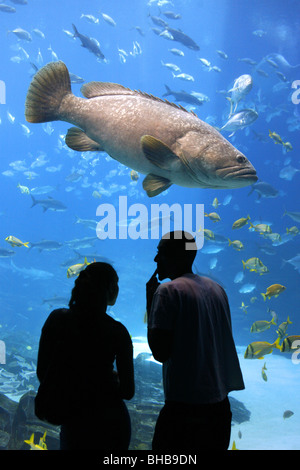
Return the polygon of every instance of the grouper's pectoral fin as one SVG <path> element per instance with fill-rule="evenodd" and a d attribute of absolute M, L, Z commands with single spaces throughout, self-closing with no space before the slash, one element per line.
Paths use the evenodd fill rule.
<path fill-rule="evenodd" d="M 147 193 L 148 197 L 153 197 L 159 194 L 169 188 L 172 184 L 167 178 L 164 178 L 160 176 L 152 174 L 148 174 L 143 181 L 143 188 Z"/>
<path fill-rule="evenodd" d="M 181 163 L 179 158 L 168 146 L 158 139 L 152 136 L 148 135 L 144 135 L 141 139 L 141 143 L 143 152 L 146 158 L 153 164 L 162 169 L 167 170 L 171 170 L 174 165 Z"/>
<path fill-rule="evenodd" d="M 101 146 L 96 142 L 88 137 L 81 129 L 75 127 L 71 127 L 68 131 L 66 135 L 65 141 L 68 147 L 74 150 L 82 152 L 89 151 L 102 151 Z"/>

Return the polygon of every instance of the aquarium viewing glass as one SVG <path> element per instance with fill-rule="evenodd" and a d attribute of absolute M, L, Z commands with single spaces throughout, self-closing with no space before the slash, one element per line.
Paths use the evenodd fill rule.
<path fill-rule="evenodd" d="M 118 273 L 120 290 L 116 304 L 107 312 L 126 326 L 133 340 L 137 391 L 128 405 L 133 424 L 131 449 L 150 449 L 155 420 L 163 402 L 160 364 L 153 361 L 147 342 L 145 285 L 157 267 L 154 260 L 159 239 L 164 232 L 183 227 L 197 236 L 198 250 L 193 269 L 195 273 L 213 278 L 226 289 L 231 309 L 233 334 L 246 386 L 245 390 L 231 393 L 234 409 L 230 446 L 243 450 L 271 449 L 300 450 L 300 407 L 298 393 L 300 382 L 300 208 L 299 195 L 300 173 L 300 33 L 299 28 L 300 6 L 298 1 L 171 0 L 51 1 L 26 0 L 0 4 L 1 65 L 0 70 L 1 193 L 0 216 L 0 380 L 1 408 L 5 407 L 5 397 L 17 406 L 24 394 L 37 392 L 38 383 L 35 372 L 40 333 L 45 320 L 53 309 L 67 306 L 77 273 L 67 271 L 74 265 L 103 261 L 111 263 Z M 209 149 L 204 152 L 204 169 L 186 156 L 193 137 L 184 142 L 181 161 L 175 151 L 180 142 L 174 141 L 173 153 L 161 142 L 144 141 L 145 147 L 155 145 L 158 152 L 151 164 L 170 173 L 170 179 L 143 182 L 147 174 L 145 165 L 122 159 L 135 128 L 126 122 L 127 136 L 113 158 L 99 148 L 73 150 L 64 142 L 68 129 L 77 124 L 63 121 L 59 115 L 43 123 L 29 123 L 25 116 L 26 95 L 34 74 L 48 63 L 62 61 L 69 70 L 73 95 L 83 98 L 81 87 L 92 81 L 111 82 L 168 101 L 193 113 L 219 133 L 248 160 L 254 169 L 245 186 L 237 187 L 236 179 L 217 178 L 230 155 L 217 149 L 217 168 L 211 168 Z M 108 139 L 107 149 L 112 148 L 125 126 L 121 115 Z M 10 430 L 6 436 L 2 448 L 28 449 L 23 440 L 12 440 Z M 271 344 L 264 354 L 254 354 L 246 347 L 257 340 Z M 48 448 L 56 445 L 57 431 L 48 430 Z M 166 118 L 163 114 L 157 128 L 163 128 Z M 189 175 L 190 185 L 182 174 Z M 141 112 L 140 123 L 146 118 Z"/>

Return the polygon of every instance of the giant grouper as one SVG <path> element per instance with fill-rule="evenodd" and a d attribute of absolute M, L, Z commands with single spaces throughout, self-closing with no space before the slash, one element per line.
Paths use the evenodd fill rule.
<path fill-rule="evenodd" d="M 70 148 L 77 151 L 103 151 L 119 162 L 143 174 L 147 175 L 143 181 L 143 187 L 150 197 L 156 196 L 174 184 L 186 187 L 219 189 L 238 188 L 253 184 L 257 181 L 256 171 L 247 158 L 221 135 L 216 129 L 199 119 L 193 112 L 189 112 L 182 107 L 140 91 L 135 91 L 115 83 L 93 81 L 82 86 L 81 91 L 86 99 L 75 96 L 72 92 L 69 73 L 65 64 L 59 61 L 49 63 L 36 73 L 28 89 L 25 106 L 26 120 L 31 123 L 38 123 L 59 120 L 68 122 L 76 126 L 69 129 L 65 141 Z"/>

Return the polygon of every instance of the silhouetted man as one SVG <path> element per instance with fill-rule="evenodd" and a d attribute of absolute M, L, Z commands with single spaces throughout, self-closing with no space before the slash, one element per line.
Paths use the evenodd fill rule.
<path fill-rule="evenodd" d="M 208 449 L 225 450 L 229 447 L 232 413 L 227 395 L 231 390 L 244 390 L 244 384 L 232 334 L 230 310 L 226 293 L 221 286 L 209 278 L 193 274 L 192 266 L 197 250 L 196 242 L 188 232 L 177 231 L 165 235 L 159 243 L 158 250 L 154 260 L 157 264 L 157 269 L 147 284 L 148 338 L 149 345 L 155 359 L 163 363 L 163 381 L 165 402 L 157 421 L 151 449 L 157 452 L 199 451 Z M 157 273 L 160 281 L 168 278 L 172 281 L 159 284 L 156 278 Z"/>

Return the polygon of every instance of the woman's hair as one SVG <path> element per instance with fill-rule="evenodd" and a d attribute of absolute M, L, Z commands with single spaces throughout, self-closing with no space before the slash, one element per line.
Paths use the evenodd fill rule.
<path fill-rule="evenodd" d="M 79 275 L 75 282 L 74 288 L 72 290 L 71 297 L 69 303 L 69 309 L 84 313 L 93 312 L 96 310 L 100 313 L 105 313 L 107 306 L 107 294 L 109 289 L 118 282 L 118 276 L 114 268 L 110 264 L 102 262 L 93 262 L 86 267 Z"/>

